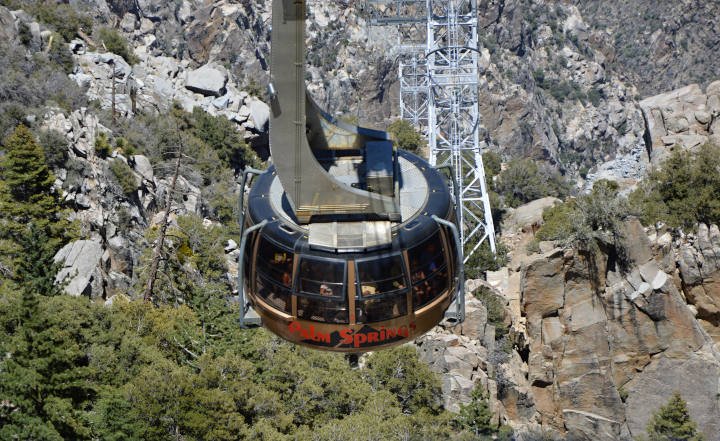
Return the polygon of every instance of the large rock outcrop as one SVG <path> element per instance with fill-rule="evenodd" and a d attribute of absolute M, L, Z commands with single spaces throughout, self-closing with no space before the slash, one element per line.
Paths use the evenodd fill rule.
<path fill-rule="evenodd" d="M 692 84 L 673 91 L 647 98 L 640 102 L 647 124 L 647 136 L 649 141 L 651 163 L 657 166 L 667 157 L 674 148 L 692 150 L 710 141 L 720 146 L 720 81 L 715 81 L 708 86 L 704 92 L 698 84 Z"/>
<path fill-rule="evenodd" d="M 654 259 L 650 242 L 638 221 L 629 221 L 625 227 L 627 261 L 623 263 L 616 251 L 609 247 L 591 252 L 558 249 L 536 257 L 523 267 L 521 287 L 522 310 L 527 322 L 527 378 L 535 413 L 530 420 L 565 433 L 574 440 L 627 440 L 642 435 L 652 414 L 675 391 L 679 391 L 688 402 L 691 415 L 709 440 L 720 440 L 720 404 L 716 398 L 720 381 L 720 356 L 675 284 L 674 274 L 664 272 L 673 269 Z M 513 403 L 502 402 L 507 409 Z"/>
<path fill-rule="evenodd" d="M 103 296 L 103 278 L 99 269 L 100 261 L 104 251 L 100 242 L 92 240 L 79 240 L 66 245 L 54 256 L 54 261 L 62 266 L 56 277 L 56 281 L 64 284 L 64 290 L 67 294 L 75 296 L 83 295 L 97 298 Z"/>
<path fill-rule="evenodd" d="M 717 225 L 708 226 L 700 223 L 697 233 L 686 237 L 679 245 L 677 250 L 679 271 L 681 277 L 683 290 L 689 302 L 693 304 L 697 312 L 697 317 L 706 330 L 713 336 L 714 340 L 720 344 L 720 230 Z"/>
<path fill-rule="evenodd" d="M 228 75 L 223 67 L 207 64 L 197 69 L 189 71 L 186 73 L 185 87 L 191 91 L 200 93 L 206 96 L 212 96 L 219 97 L 225 95 L 226 89 L 225 89 L 228 79 Z"/>

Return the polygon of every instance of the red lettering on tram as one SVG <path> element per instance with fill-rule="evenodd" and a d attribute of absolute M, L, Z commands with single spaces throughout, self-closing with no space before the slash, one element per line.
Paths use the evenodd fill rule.
<path fill-rule="evenodd" d="M 342 329 L 338 331 L 341 346 L 352 346 L 356 348 L 367 346 L 374 346 L 399 338 L 408 338 L 416 328 L 415 323 L 410 323 L 409 326 L 401 326 L 393 328 L 389 328 L 381 327 L 380 330 L 364 331 L 360 330 L 356 332 L 351 328 Z M 288 325 L 289 332 L 302 338 L 303 340 L 331 344 L 331 334 L 317 331 L 314 325 L 310 325 L 306 328 L 300 322 L 294 321 Z M 367 324 L 363 329 L 368 328 Z"/>
<path fill-rule="evenodd" d="M 331 341 L 330 334 L 320 332 L 316 332 L 314 325 L 310 325 L 308 329 L 303 328 L 299 322 L 291 322 L 289 325 L 289 331 L 293 333 L 297 333 L 306 340 L 311 340 L 317 342 L 321 342 L 329 344 Z"/>
<path fill-rule="evenodd" d="M 342 339 L 341 344 L 346 345 L 352 344 L 353 340 L 352 333 L 353 333 L 352 329 L 344 329 L 339 332 L 339 333 Z"/>

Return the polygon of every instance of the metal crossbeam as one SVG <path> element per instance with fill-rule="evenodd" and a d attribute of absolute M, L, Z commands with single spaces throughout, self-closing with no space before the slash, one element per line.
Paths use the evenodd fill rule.
<path fill-rule="evenodd" d="M 403 25 L 424 22 L 427 18 L 427 0 L 366 0 L 365 7 L 369 14 L 371 25 Z"/>
<path fill-rule="evenodd" d="M 418 129 L 427 135 L 430 149 L 430 164 L 439 166 L 450 165 L 454 171 L 456 181 L 460 187 L 460 234 L 463 245 L 465 262 L 476 252 L 483 242 L 487 240 L 493 254 L 496 250 L 494 229 L 481 152 L 485 146 L 479 139 L 480 119 L 479 105 L 478 28 L 477 0 L 366 0 L 365 7 L 373 25 L 397 25 L 399 37 L 398 47 L 412 50 L 400 51 L 399 69 L 401 118 L 411 121 Z M 424 46 L 418 48 L 418 42 L 424 38 Z"/>

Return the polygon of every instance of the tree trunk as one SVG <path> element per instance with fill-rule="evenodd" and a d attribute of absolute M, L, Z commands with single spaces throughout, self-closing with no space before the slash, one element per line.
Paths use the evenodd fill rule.
<path fill-rule="evenodd" d="M 168 221 L 171 209 L 172 201 L 172 195 L 174 194 L 177 180 L 179 174 L 181 157 L 181 153 L 178 151 L 174 171 L 170 187 L 167 194 L 165 207 L 166 209 L 161 224 L 160 235 L 156 243 L 151 264 L 150 272 L 146 288 L 144 294 L 144 301 L 148 302 L 152 300 L 154 286 L 161 258 L 168 225 Z"/>

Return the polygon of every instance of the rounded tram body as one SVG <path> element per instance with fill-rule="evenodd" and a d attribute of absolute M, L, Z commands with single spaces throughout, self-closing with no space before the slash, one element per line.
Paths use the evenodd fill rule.
<path fill-rule="evenodd" d="M 266 327 L 289 341 L 321 349 L 348 352 L 362 352 L 401 343 L 421 335 L 440 322 L 456 294 L 458 265 L 456 240 L 450 228 L 431 217 L 454 221 L 454 207 L 445 178 L 425 161 L 410 153 L 400 151 L 398 155 L 402 220 L 389 227 L 390 237 L 384 237 L 377 223 L 345 221 L 305 225 L 298 223 L 273 167 L 257 179 L 250 192 L 246 228 L 267 221 L 265 225 L 249 235 L 245 248 L 244 271 L 245 291 L 248 299 Z M 342 179 L 352 178 L 341 170 L 350 170 L 362 160 L 348 156 L 332 159 L 329 171 Z"/>
<path fill-rule="evenodd" d="M 342 123 L 319 108 L 305 88 L 305 1 L 273 0 L 272 15 L 271 83 L 268 87 L 271 111 L 269 140 L 273 166 L 254 181 L 246 206 L 241 196 L 241 237 L 238 287 L 242 325 L 251 305 L 266 328 L 290 341 L 324 350 L 362 352 L 397 344 L 417 337 L 442 321 L 449 306 L 457 299 L 456 321 L 463 320 L 462 271 L 454 201 L 444 176 L 417 155 L 397 150 L 387 133 Z"/>

